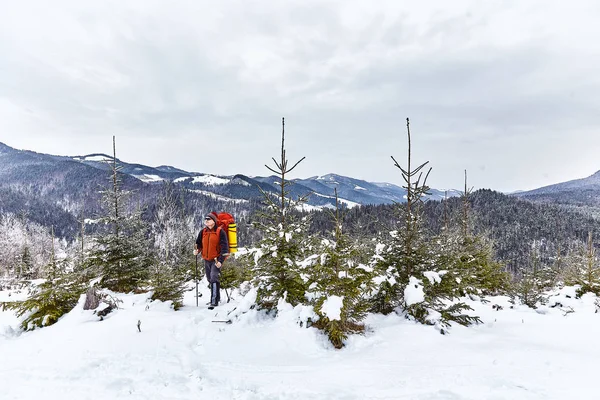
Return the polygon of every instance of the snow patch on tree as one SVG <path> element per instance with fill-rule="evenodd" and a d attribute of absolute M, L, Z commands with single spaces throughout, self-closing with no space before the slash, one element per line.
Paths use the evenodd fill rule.
<path fill-rule="evenodd" d="M 323 303 L 321 308 L 321 312 L 330 320 L 341 320 L 341 314 L 343 303 L 344 298 L 340 296 L 334 296 L 329 296 Z"/>
<path fill-rule="evenodd" d="M 423 274 L 429 281 L 432 284 L 441 282 L 441 277 L 445 274 L 441 271 L 439 272 L 431 271 L 425 271 Z"/>
<path fill-rule="evenodd" d="M 279 299 L 276 307 L 277 309 L 277 321 L 285 323 L 295 323 L 301 326 L 306 326 L 309 320 L 314 320 L 319 319 L 312 306 L 308 306 L 300 304 L 294 306 L 286 301 L 287 293 L 283 297 Z"/>
<path fill-rule="evenodd" d="M 411 276 L 409 279 L 409 283 L 404 290 L 404 299 L 407 306 L 410 306 L 419 303 L 424 302 L 425 298 L 422 281 L 416 278 Z"/>

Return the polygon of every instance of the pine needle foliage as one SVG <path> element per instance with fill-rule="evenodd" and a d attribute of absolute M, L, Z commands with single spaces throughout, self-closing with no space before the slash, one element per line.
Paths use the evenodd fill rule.
<path fill-rule="evenodd" d="M 336 203 L 335 213 L 330 210 L 330 215 L 334 223 L 333 241 L 325 239 L 321 242 L 322 249 L 321 254 L 316 263 L 311 268 L 309 286 L 312 293 L 314 307 L 319 319 L 312 325 L 324 331 L 335 348 L 342 348 L 349 334 L 356 333 L 362 333 L 364 329 L 363 321 L 369 309 L 369 295 L 373 288 L 371 269 L 357 262 L 360 255 L 356 246 L 348 235 L 344 234 L 342 223 L 343 217 L 336 189 L 335 191 Z M 333 296 L 343 299 L 339 319 L 333 319 L 328 317 L 323 310 L 324 303 Z"/>
<path fill-rule="evenodd" d="M 257 303 L 259 307 L 268 310 L 274 310 L 280 299 L 286 298 L 286 301 L 294 306 L 305 302 L 306 281 L 303 270 L 304 251 L 307 239 L 308 225 L 308 217 L 299 218 L 292 210 L 303 207 L 307 200 L 306 196 L 293 200 L 290 195 L 289 187 L 294 183 L 286 178 L 305 158 L 305 156 L 290 167 L 288 163 L 285 146 L 285 119 L 282 119 L 281 152 L 281 157 L 279 161 L 273 158 L 274 167 L 265 165 L 268 170 L 278 175 L 279 181 L 279 191 L 277 196 L 261 189 L 264 209 L 259 213 L 255 226 L 262 231 L 263 239 L 259 242 L 258 249 L 249 253 L 246 257 L 250 264 L 254 283 L 257 287 Z"/>
<path fill-rule="evenodd" d="M 85 287 L 80 283 L 73 279 L 72 275 L 68 273 L 68 259 L 57 260 L 54 250 L 54 238 L 49 262 L 45 267 L 45 278 L 44 282 L 35 287 L 31 296 L 23 301 L 1 303 L 4 310 L 14 310 L 17 317 L 25 316 L 21 323 L 22 330 L 32 330 L 51 325 L 58 321 L 60 317 L 72 310 L 77 305 L 80 295 L 85 291 Z"/>
<path fill-rule="evenodd" d="M 392 155 L 394 166 L 400 169 L 404 183 L 402 187 L 406 190 L 406 204 L 397 203 L 397 212 L 400 218 L 397 230 L 390 233 L 391 239 L 387 244 L 386 248 L 378 267 L 381 272 L 386 278 L 381 285 L 378 292 L 374 298 L 374 311 L 386 314 L 391 312 L 397 307 L 405 307 L 404 296 L 404 289 L 408 284 L 411 277 L 429 269 L 431 265 L 431 253 L 423 231 L 422 216 L 421 212 L 423 203 L 423 197 L 428 194 L 429 188 L 426 183 L 431 167 L 423 178 L 423 170 L 429 162 L 424 163 L 412 170 L 410 122 L 407 117 L 408 153 L 408 166 L 405 170 Z"/>
<path fill-rule="evenodd" d="M 539 304 L 543 304 L 547 301 L 544 295 L 545 287 L 544 277 L 546 267 L 540 262 L 539 243 L 533 241 L 529 261 L 529 265 L 524 269 L 519 279 L 513 284 L 511 297 L 513 302 L 517 299 L 523 304 L 531 308 L 537 308 Z"/>
<path fill-rule="evenodd" d="M 594 245 L 592 232 L 589 232 L 587 244 L 586 248 L 581 247 L 570 255 L 566 261 L 567 265 L 564 275 L 564 283 L 567 285 L 579 285 L 577 292 L 577 297 L 587 293 L 593 293 L 600 297 L 600 266 Z"/>
<path fill-rule="evenodd" d="M 25 244 L 23 247 L 20 258 L 18 274 L 17 278 L 22 279 L 32 279 L 34 276 L 34 266 L 33 259 L 29 245 Z"/>
<path fill-rule="evenodd" d="M 113 159 L 111 165 L 110 187 L 102 192 L 102 201 L 104 212 L 98 222 L 108 227 L 108 232 L 99 235 L 96 239 L 96 245 L 90 254 L 89 262 L 91 267 L 95 267 L 101 277 L 100 286 L 116 292 L 128 293 L 141 291 L 148 280 L 149 267 L 152 263 L 151 248 L 148 237 L 148 226 L 142 219 L 142 212 L 139 208 L 132 212 L 127 211 L 128 202 L 131 193 L 122 188 L 122 182 L 119 173 L 122 167 L 117 164 L 115 142 L 113 136 Z"/>
<path fill-rule="evenodd" d="M 447 266 L 440 262 L 439 248 L 434 241 L 429 240 L 423 230 L 423 219 L 422 210 L 425 196 L 429 193 L 427 181 L 431 168 L 423 175 L 428 162 L 423 163 L 413 169 L 411 162 L 411 143 L 410 122 L 407 117 L 408 153 L 408 167 L 404 168 L 392 157 L 395 166 L 401 171 L 407 200 L 405 204 L 398 204 L 400 219 L 397 230 L 391 233 L 391 238 L 381 255 L 378 270 L 383 279 L 378 292 L 373 298 L 373 311 L 387 313 L 399 308 L 404 311 L 406 316 L 424 324 L 432 325 L 437 324 L 447 328 L 453 322 L 465 325 L 481 322 L 479 318 L 464 313 L 472 309 L 467 305 L 455 300 L 459 297 L 456 276 L 448 271 Z M 415 291 L 421 295 L 414 296 Z"/>
<path fill-rule="evenodd" d="M 454 292 L 457 297 L 485 295 L 507 293 L 510 287 L 510 276 L 505 270 L 504 266 L 495 260 L 495 255 L 492 241 L 482 234 L 473 235 L 471 226 L 472 222 L 469 197 L 473 190 L 467 187 L 467 173 L 465 170 L 465 186 L 461 197 L 462 209 L 460 215 L 459 227 L 449 225 L 447 217 L 444 218 L 446 222 L 440 234 L 432 240 L 437 248 L 437 258 L 436 263 L 448 271 L 446 276 L 447 280 L 451 284 L 447 289 Z"/>

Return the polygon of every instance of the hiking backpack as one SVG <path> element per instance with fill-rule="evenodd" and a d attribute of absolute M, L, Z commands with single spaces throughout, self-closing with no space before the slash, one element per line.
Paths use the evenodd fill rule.
<path fill-rule="evenodd" d="M 218 238 L 220 234 L 220 229 L 224 229 L 227 236 L 229 248 L 227 252 L 221 252 L 226 257 L 231 254 L 237 252 L 237 228 L 236 223 L 234 218 L 231 214 L 223 212 L 219 213 L 214 212 L 217 216 L 217 226 Z"/>

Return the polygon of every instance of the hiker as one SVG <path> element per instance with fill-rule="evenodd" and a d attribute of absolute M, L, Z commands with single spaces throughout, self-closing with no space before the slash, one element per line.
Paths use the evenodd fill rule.
<path fill-rule="evenodd" d="M 228 243 L 227 234 L 224 229 L 218 228 L 217 223 L 217 214 L 214 212 L 207 214 L 204 220 L 205 227 L 201 230 L 196 240 L 194 255 L 200 254 L 204 260 L 206 277 L 209 283 L 211 290 L 211 298 L 209 304 L 211 308 L 217 306 L 220 300 L 220 274 L 222 265 L 226 257 L 224 253 L 228 251 Z"/>

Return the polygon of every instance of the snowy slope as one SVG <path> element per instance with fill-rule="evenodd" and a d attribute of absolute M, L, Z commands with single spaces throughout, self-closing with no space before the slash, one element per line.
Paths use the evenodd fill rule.
<path fill-rule="evenodd" d="M 543 307 L 537 311 L 520 306 L 510 310 L 506 297 L 493 298 L 489 304 L 473 303 L 485 323 L 473 328 L 454 327 L 449 335 L 441 335 L 433 328 L 416 324 L 398 316 L 370 315 L 367 321 L 370 331 L 364 336 L 351 337 L 345 350 L 334 350 L 317 330 L 296 325 L 301 312 L 284 306 L 274 321 L 251 310 L 241 313 L 249 304 L 237 293 L 233 302 L 210 311 L 204 307 L 196 308 L 193 292 L 187 292 L 186 307 L 174 313 L 166 303 L 147 303 L 148 295 L 124 295 L 122 308 L 101 322 L 89 311 L 83 311 L 81 304 L 52 327 L 18 335 L 14 329 L 18 320 L 9 312 L 0 312 L 0 396 L 3 400 L 64 399 L 371 399 L 467 400 L 494 399 L 595 399 L 597 367 L 600 351 L 597 341 L 600 333 L 600 314 L 595 314 L 593 295 L 577 300 L 565 297 L 570 288 L 555 298 L 576 311 L 567 315 L 559 308 Z M 232 325 L 211 321 L 225 318 L 234 307 Z M 6 292 L 0 292 L 0 301 L 11 300 Z M 491 310 L 494 303 L 504 306 L 502 311 Z M 142 333 L 135 328 L 139 319 Z M 205 291 L 200 304 L 209 294 Z"/>

